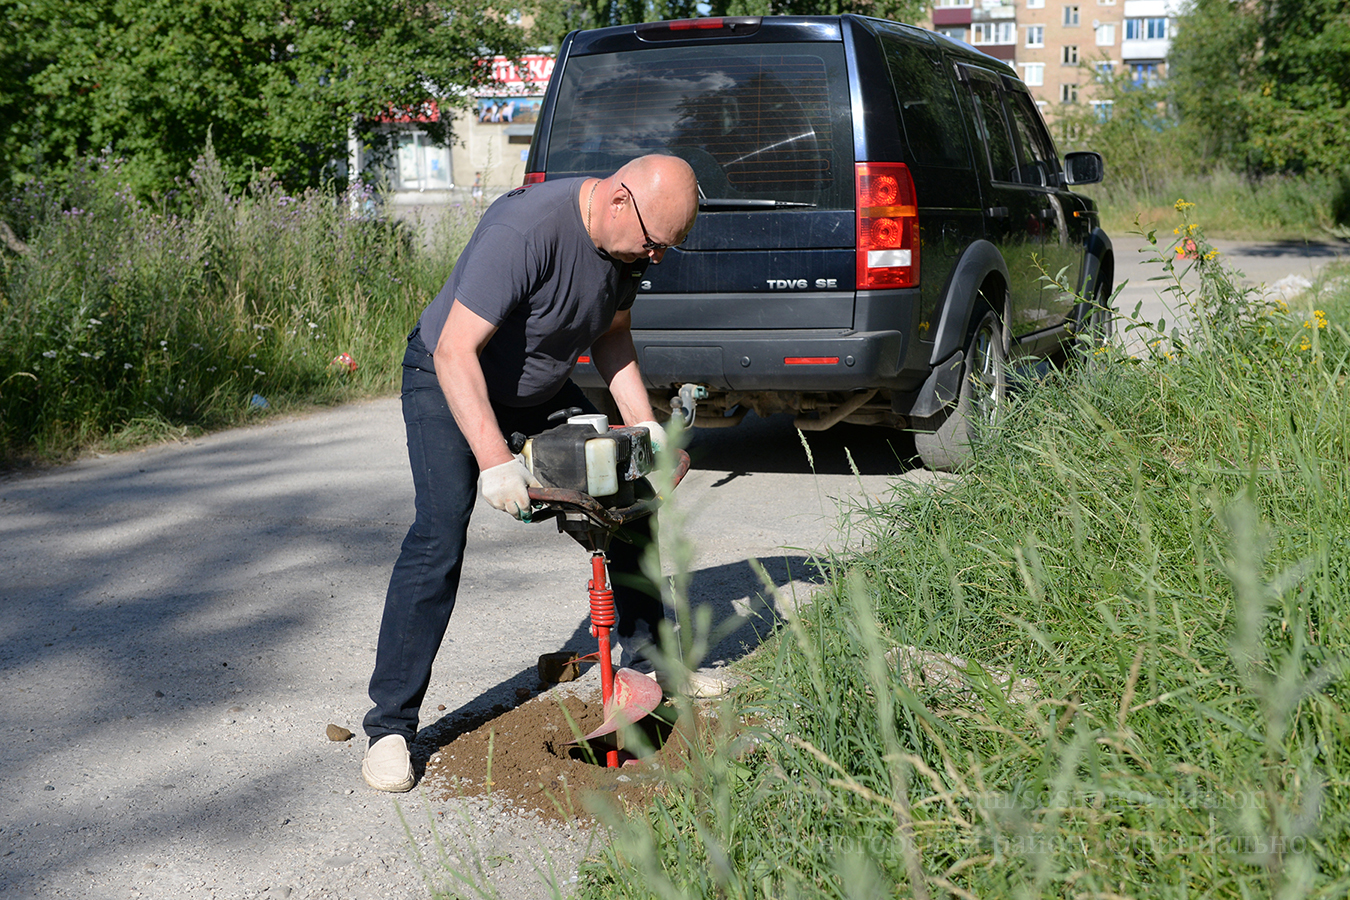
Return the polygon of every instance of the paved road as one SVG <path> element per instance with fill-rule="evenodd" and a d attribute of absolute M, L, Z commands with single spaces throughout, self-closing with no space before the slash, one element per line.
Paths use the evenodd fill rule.
<path fill-rule="evenodd" d="M 358 774 L 362 741 L 330 743 L 323 732 L 330 721 L 359 732 L 385 583 L 412 509 L 397 401 L 382 400 L 0 481 L 0 713 L 6 738 L 0 776 L 0 897 L 425 897 L 391 798 L 367 790 Z M 676 494 L 693 545 L 691 597 L 725 619 L 734 611 L 774 615 L 748 562 L 762 559 L 776 584 L 799 595 L 812 589 L 811 554 L 850 537 L 836 530 L 840 499 L 882 495 L 895 477 L 914 477 L 880 434 L 848 428 L 810 437 L 816 472 L 786 418 L 699 433 L 691 449 L 697 465 Z M 550 525 L 525 526 L 487 508 L 474 521 L 460 600 L 427 702 L 447 715 L 513 700 L 515 687 L 534 685 L 534 661 L 541 651 L 585 645 L 587 555 Z M 547 851 L 569 866 L 585 844 L 566 830 L 498 817 L 478 805 L 437 802 L 419 790 L 399 800 L 424 844 L 426 814 L 468 816 L 494 849 L 509 848 L 518 865 L 498 868 L 511 897 L 541 896 L 529 866 Z M 733 658 L 755 635 L 748 625 L 717 652 Z M 862 474 L 851 474 L 846 447 Z"/>
<path fill-rule="evenodd" d="M 1321 268 L 1332 260 L 1350 260 L 1350 242 L 1261 242 L 1216 240 L 1211 243 L 1222 253 L 1220 259 L 1241 274 L 1240 283 L 1253 286 L 1271 286 L 1292 275 L 1313 281 Z M 1117 311 L 1130 315 L 1142 301 L 1141 318 L 1155 323 L 1161 318 L 1166 320 L 1168 332 L 1181 318 L 1181 311 L 1176 309 L 1172 295 L 1159 293 L 1166 281 L 1153 280 L 1165 274 L 1160 263 L 1154 262 L 1157 250 L 1139 235 L 1112 236 L 1117 263 L 1115 283 L 1128 282 L 1117 300 Z M 1195 284 L 1195 275 L 1189 275 L 1184 280 L 1187 285 Z M 1160 241 L 1171 238 L 1171 234 L 1158 236 Z M 1163 243 L 1161 250 L 1168 250 L 1168 243 Z"/>
<path fill-rule="evenodd" d="M 396 898 L 426 896 L 392 798 L 367 791 L 359 777 L 360 740 L 331 744 L 323 734 L 328 722 L 359 730 L 385 583 L 412 508 L 397 401 L 380 400 L 0 481 L 0 713 L 5 741 L 0 776 L 0 897 L 179 898 L 289 897 Z M 828 546 L 857 545 L 860 533 L 840 527 L 842 506 L 883 497 L 896 479 L 925 479 L 901 462 L 913 450 L 892 434 L 845 427 L 810 437 L 814 472 L 788 419 L 777 418 L 695 436 L 695 468 L 675 496 L 693 544 L 691 597 L 725 620 L 735 613 L 759 616 L 716 651 L 721 660 L 735 657 L 779 610 L 752 573 L 750 559 L 763 560 L 776 585 L 799 597 L 813 587 L 812 554 Z M 461 599 L 427 701 L 453 713 L 511 701 L 516 687 L 530 685 L 540 651 L 585 645 L 585 554 L 549 526 L 524 526 L 488 509 L 474 521 Z M 428 817 L 443 818 L 513 861 L 494 870 L 508 898 L 540 895 L 530 864 L 549 853 L 565 870 L 585 844 L 572 830 L 497 815 L 482 804 L 438 801 L 419 790 L 399 800 L 421 845 L 428 843 Z M 1219 244 L 1259 282 L 1308 273 L 1344 248 Z M 1119 242 L 1120 275 L 1131 279 L 1123 309 L 1151 275 L 1127 240 Z"/>

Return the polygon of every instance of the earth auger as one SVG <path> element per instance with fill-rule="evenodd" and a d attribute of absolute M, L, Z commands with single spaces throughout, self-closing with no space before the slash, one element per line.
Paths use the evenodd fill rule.
<path fill-rule="evenodd" d="M 586 742 L 611 733 L 650 714 L 661 703 L 662 689 L 653 678 L 628 668 L 613 669 L 609 635 L 617 620 L 612 586 L 609 581 L 607 551 L 613 539 L 623 539 L 621 528 L 653 514 L 661 503 L 646 477 L 655 467 L 650 433 L 643 427 L 610 427 L 605 415 L 581 415 L 581 409 L 570 408 L 551 415 L 549 420 L 566 419 L 565 423 L 529 438 L 513 433 L 511 451 L 523 454 L 524 462 L 541 485 L 529 488 L 532 522 L 556 519 L 559 531 L 568 534 L 591 553 L 591 574 L 587 585 L 592 635 L 597 638 L 604 717 L 602 725 L 581 739 Z M 687 452 L 677 449 L 671 487 L 679 484 L 691 464 Z M 606 766 L 618 767 L 618 749 L 606 752 Z"/>

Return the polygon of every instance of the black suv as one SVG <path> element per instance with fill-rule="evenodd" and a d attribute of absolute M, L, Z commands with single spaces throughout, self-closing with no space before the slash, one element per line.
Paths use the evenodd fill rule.
<path fill-rule="evenodd" d="M 736 424 L 750 408 L 760 415 L 792 411 L 800 428 L 820 431 L 841 421 L 911 428 L 925 464 L 948 469 L 966 462 L 980 422 L 995 414 L 1005 394 L 1007 359 L 1063 356 L 1081 331 L 1105 339 L 1114 255 L 1091 202 L 1066 188 L 1102 179 L 1102 159 L 1097 153 L 1069 153 L 1062 164 L 1032 96 L 1008 65 L 935 33 L 887 21 L 843 14 L 831 17 L 730 17 L 658 22 L 572 33 L 563 41 L 530 151 L 526 180 L 607 174 L 637 155 L 662 151 L 690 162 L 700 185 L 700 215 L 686 242 L 648 270 L 633 309 L 634 340 L 655 407 L 672 406 L 704 427 Z M 572 377 L 583 387 L 597 393 L 604 383 L 584 358 Z"/>

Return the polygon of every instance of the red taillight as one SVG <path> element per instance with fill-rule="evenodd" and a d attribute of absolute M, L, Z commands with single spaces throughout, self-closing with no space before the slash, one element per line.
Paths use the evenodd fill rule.
<path fill-rule="evenodd" d="M 701 18 L 678 20 L 673 20 L 669 22 L 669 29 L 674 30 L 707 29 L 722 29 L 724 20 L 720 17 L 705 17 Z"/>
<path fill-rule="evenodd" d="M 642 23 L 634 26 L 635 33 L 641 41 L 667 41 L 722 37 L 741 37 L 756 33 L 761 25 L 761 16 L 724 16 L 720 17 L 705 17 Z"/>
<path fill-rule="evenodd" d="M 916 194 L 913 181 L 906 166 L 900 163 L 857 163 L 856 168 L 857 239 L 857 290 L 914 287 L 919 284 L 919 226 Z"/>
<path fill-rule="evenodd" d="M 578 357 L 577 364 L 589 364 L 591 361 L 591 357 L 588 355 L 583 355 Z"/>
<path fill-rule="evenodd" d="M 784 359 L 784 365 L 837 365 L 839 361 L 839 357 L 788 357 Z"/>
<path fill-rule="evenodd" d="M 542 183 L 545 181 L 546 172 L 532 172 L 526 174 L 524 178 L 523 184 L 528 185 Z"/>

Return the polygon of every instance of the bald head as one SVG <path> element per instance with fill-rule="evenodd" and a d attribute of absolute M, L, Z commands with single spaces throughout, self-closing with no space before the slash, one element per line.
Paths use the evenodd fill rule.
<path fill-rule="evenodd" d="M 617 258 L 631 261 L 646 255 L 659 262 L 665 250 L 647 251 L 642 246 L 647 239 L 670 247 L 682 242 L 692 228 L 698 211 L 698 189 L 693 169 L 679 157 L 663 155 L 648 155 L 630 161 L 609 177 L 598 182 L 594 200 L 596 219 L 592 236 L 599 247 Z"/>
<path fill-rule="evenodd" d="M 659 228 L 664 237 L 676 236 L 676 240 L 657 239 L 664 243 L 676 243 L 686 235 L 693 225 L 698 211 L 698 198 L 696 177 L 690 165 L 679 157 L 664 155 L 648 155 L 632 160 L 617 171 L 615 179 L 633 189 L 639 196 L 643 215 L 649 229 L 655 237 Z M 651 213 L 647 213 L 648 197 L 656 209 Z M 651 224 L 654 217 L 661 225 Z"/>

